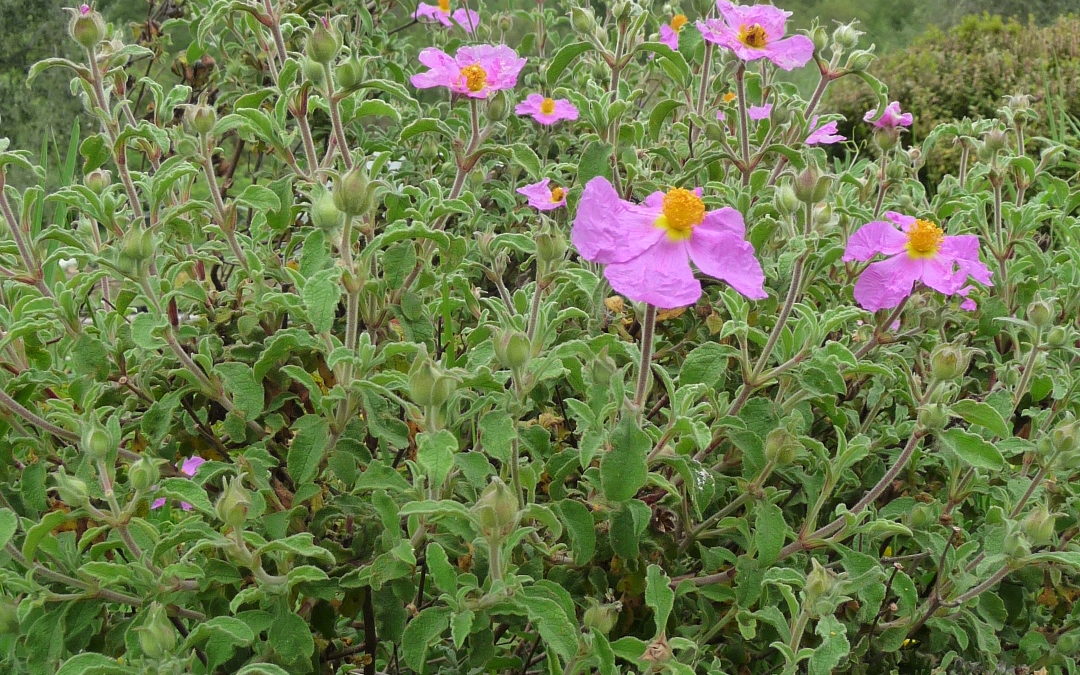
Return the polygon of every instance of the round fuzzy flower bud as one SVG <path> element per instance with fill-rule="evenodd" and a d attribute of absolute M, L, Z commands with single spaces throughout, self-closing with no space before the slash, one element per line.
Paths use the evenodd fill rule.
<path fill-rule="evenodd" d="M 91 457 L 96 459 L 105 458 L 111 450 L 115 449 L 117 445 L 112 438 L 108 431 L 97 424 L 91 423 L 82 434 L 81 443 L 81 447 L 82 451 Z"/>
<path fill-rule="evenodd" d="M 111 172 L 104 169 L 97 169 L 87 174 L 84 178 L 84 184 L 95 193 L 100 194 L 111 184 L 112 180 Z"/>
<path fill-rule="evenodd" d="M 1051 432 L 1050 439 L 1053 450 L 1058 452 L 1065 453 L 1071 452 L 1076 449 L 1080 448 L 1080 421 L 1075 420 L 1071 420 L 1065 423 L 1060 424 Z"/>
<path fill-rule="evenodd" d="M 158 467 L 158 461 L 149 457 L 143 457 L 130 468 L 128 472 L 129 482 L 132 488 L 142 491 L 146 491 L 156 484 L 160 476 L 160 471 Z"/>
<path fill-rule="evenodd" d="M 1051 303 L 1041 300 L 1036 300 L 1028 305 L 1026 314 L 1028 321 L 1038 329 L 1044 329 L 1050 326 L 1056 313 Z"/>
<path fill-rule="evenodd" d="M 527 336 L 522 332 L 515 330 L 502 330 L 494 342 L 494 350 L 497 358 L 503 367 L 515 371 L 524 367 L 528 362 L 531 356 L 531 345 Z"/>
<path fill-rule="evenodd" d="M 774 463 L 778 466 L 785 466 L 793 462 L 802 446 L 797 437 L 784 427 L 778 427 L 769 432 L 765 440 L 765 456 L 766 460 Z"/>
<path fill-rule="evenodd" d="M 78 478 L 60 471 L 53 474 L 54 480 L 56 484 L 55 489 L 62 502 L 73 507 L 79 507 L 88 503 L 89 499 L 88 488 L 85 482 Z"/>
<path fill-rule="evenodd" d="M 592 360 L 588 367 L 593 382 L 601 386 L 605 386 L 609 384 L 617 369 L 617 364 L 608 354 L 606 345 Z"/>
<path fill-rule="evenodd" d="M 828 34 L 825 28 L 819 25 L 818 26 L 814 26 L 810 32 L 810 38 L 814 46 L 815 52 L 820 52 L 828 46 L 829 39 Z"/>
<path fill-rule="evenodd" d="M 19 632 L 19 623 L 17 603 L 11 599 L 5 597 L 0 600 L 0 635 L 13 635 Z"/>
<path fill-rule="evenodd" d="M 81 6 L 73 10 L 73 15 L 69 25 L 69 34 L 78 44 L 87 49 L 93 49 L 104 39 L 106 30 L 105 24 L 101 14 L 86 4 L 82 4 Z"/>
<path fill-rule="evenodd" d="M 425 407 L 438 407 L 445 403 L 456 389 L 457 385 L 455 379 L 448 375 L 428 358 L 424 357 L 417 360 L 408 380 L 408 388 L 411 399 L 418 405 Z"/>
<path fill-rule="evenodd" d="M 807 600 L 812 603 L 817 599 L 830 593 L 834 587 L 836 582 L 836 575 L 822 566 L 816 559 L 812 559 L 812 568 L 806 578 L 806 582 L 803 591 Z"/>
<path fill-rule="evenodd" d="M 373 185 L 359 162 L 356 166 L 335 182 L 333 189 L 333 201 L 337 209 L 349 216 L 358 216 L 367 213 L 373 205 Z"/>
<path fill-rule="evenodd" d="M 519 521 L 519 512 L 517 498 L 501 479 L 494 476 L 471 509 L 482 532 L 486 537 L 499 537 L 509 535 Z"/>
<path fill-rule="evenodd" d="M 168 654 L 175 648 L 177 640 L 177 634 L 161 605 L 154 603 L 148 611 L 146 619 L 136 630 L 141 651 L 151 658 L 160 658 Z"/>
<path fill-rule="evenodd" d="M 794 190 L 790 185 L 784 184 L 778 188 L 774 196 L 774 204 L 778 212 L 789 215 L 797 211 L 799 207 L 799 199 Z"/>
<path fill-rule="evenodd" d="M 853 72 L 861 72 L 865 71 L 869 68 L 875 57 L 873 52 L 866 50 L 856 50 L 850 54 L 845 65 L 846 70 Z"/>
<path fill-rule="evenodd" d="M 935 521 L 935 516 L 933 508 L 926 504 L 915 504 L 907 513 L 905 519 L 909 527 L 914 530 L 920 530 L 925 528 Z"/>
<path fill-rule="evenodd" d="M 508 14 L 501 14 L 498 18 L 497 24 L 501 33 L 507 33 L 511 31 L 514 25 L 514 19 L 512 15 Z"/>
<path fill-rule="evenodd" d="M 596 20 L 593 13 L 590 9 L 575 6 L 571 8 L 571 22 L 574 30 L 583 35 L 591 34 L 596 30 L 597 26 Z"/>
<path fill-rule="evenodd" d="M 309 213 L 310 219 L 313 225 L 325 231 L 332 231 L 337 229 L 342 223 L 342 212 L 336 207 L 333 195 L 328 191 L 322 191 L 312 202 Z"/>
<path fill-rule="evenodd" d="M 363 70 L 359 61 L 355 55 L 342 63 L 336 68 L 334 77 L 337 85 L 340 89 L 346 90 L 350 89 L 360 82 L 363 75 Z"/>
<path fill-rule="evenodd" d="M 328 64 L 334 60 L 342 46 L 342 38 L 339 32 L 327 18 L 323 17 L 318 20 L 308 39 L 307 46 L 307 56 L 316 62 L 322 64 Z"/>
<path fill-rule="evenodd" d="M 620 602 L 605 604 L 598 604 L 595 599 L 586 598 L 590 605 L 584 612 L 583 621 L 585 626 L 592 632 L 606 635 L 611 631 L 615 624 L 622 606 Z"/>
<path fill-rule="evenodd" d="M 856 29 L 850 24 L 843 24 L 835 29 L 832 36 L 833 42 L 839 47 L 846 50 L 854 48 L 858 43 L 859 37 L 864 33 Z"/>
<path fill-rule="evenodd" d="M 930 359 L 931 373 L 933 377 L 939 380 L 951 380 L 960 377 L 967 371 L 969 360 L 969 355 L 963 348 L 950 344 L 944 343 L 936 346 L 931 352 Z"/>
<path fill-rule="evenodd" d="M 507 101 L 505 92 L 499 92 L 490 98 L 486 111 L 487 118 L 491 121 L 500 121 L 506 118 L 510 111 L 510 107 Z"/>
<path fill-rule="evenodd" d="M 612 7 L 612 15 L 615 19 L 620 20 L 626 18 L 629 14 L 631 6 L 629 0 L 616 0 L 615 4 Z"/>
<path fill-rule="evenodd" d="M 185 120 L 191 129 L 197 133 L 202 135 L 209 134 L 213 129 L 217 120 L 216 110 L 201 100 L 200 103 L 188 106 L 185 112 Z"/>
<path fill-rule="evenodd" d="M 1007 138 L 1005 132 L 1000 129 L 996 128 L 988 132 L 984 137 L 984 144 L 987 151 L 992 152 L 997 152 L 1006 146 Z"/>
<path fill-rule="evenodd" d="M 1041 504 L 1030 512 L 1020 523 L 1021 530 L 1030 542 L 1037 546 L 1049 544 L 1055 533 L 1055 516 L 1050 513 L 1045 504 Z"/>
<path fill-rule="evenodd" d="M 1022 529 L 1022 525 L 1007 534 L 1004 539 L 1002 545 L 1002 549 L 1006 556 L 1013 560 L 1024 558 L 1030 554 L 1030 544 Z"/>
<path fill-rule="evenodd" d="M 320 63 L 306 56 L 301 59 L 301 68 L 304 75 L 307 80 L 317 85 L 321 85 L 325 77 L 325 71 Z"/>
<path fill-rule="evenodd" d="M 568 247 L 565 236 L 557 228 L 547 228 L 535 237 L 537 259 L 544 264 L 555 262 L 562 260 L 566 252 Z"/>
<path fill-rule="evenodd" d="M 944 406 L 939 403 L 933 403 L 922 406 L 918 409 L 917 420 L 918 424 L 929 431 L 938 431 L 944 428 L 948 422 L 949 416 Z"/>
<path fill-rule="evenodd" d="M 875 128 L 873 135 L 874 143 L 883 151 L 888 151 L 897 145 L 899 141 L 899 136 L 900 132 L 898 127 L 885 127 L 883 128 Z M 880 161 L 886 161 L 883 156 Z"/>
<path fill-rule="evenodd" d="M 809 165 L 797 175 L 794 182 L 794 193 L 799 200 L 809 204 L 820 202 L 825 198 L 831 185 L 831 177 L 821 175 L 820 171 L 813 165 Z"/>
<path fill-rule="evenodd" d="M 241 527 L 246 520 L 251 504 L 250 496 L 247 490 L 243 487 L 238 477 L 228 481 L 224 489 L 215 504 L 215 511 L 219 519 L 234 529 Z"/>
<path fill-rule="evenodd" d="M 1046 337 L 1046 342 L 1050 347 L 1057 348 L 1063 347 L 1068 341 L 1068 332 L 1064 327 L 1058 326 L 1054 326 L 1048 333 Z"/>
<path fill-rule="evenodd" d="M 128 231 L 124 238 L 123 246 L 120 253 L 121 258 L 134 263 L 140 263 L 150 258 L 155 253 L 155 246 L 152 232 L 148 230 L 143 230 L 137 227 Z"/>

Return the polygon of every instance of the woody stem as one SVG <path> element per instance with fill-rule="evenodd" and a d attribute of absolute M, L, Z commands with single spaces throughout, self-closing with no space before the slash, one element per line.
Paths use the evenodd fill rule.
<path fill-rule="evenodd" d="M 646 304 L 645 313 L 642 324 L 641 341 L 641 356 L 639 364 L 639 370 L 634 401 L 634 409 L 641 411 L 648 393 L 651 365 L 657 308 L 651 304 Z"/>

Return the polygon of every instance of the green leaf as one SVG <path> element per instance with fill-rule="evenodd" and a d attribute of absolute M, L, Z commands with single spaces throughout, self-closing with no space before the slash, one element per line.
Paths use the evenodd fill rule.
<path fill-rule="evenodd" d="M 1080 552 L 1040 552 L 1029 555 L 1027 560 L 1031 562 L 1041 562 L 1045 561 L 1068 565 L 1080 570 Z"/>
<path fill-rule="evenodd" d="M 644 486 L 648 474 L 646 458 L 652 446 L 651 440 L 636 424 L 630 416 L 622 418 L 611 435 L 611 450 L 601 459 L 600 470 L 601 485 L 604 495 L 609 501 L 618 502 L 629 500 Z"/>
<path fill-rule="evenodd" d="M 1008 438 L 1012 436 L 1011 430 L 1000 413 L 988 403 L 966 400 L 960 400 L 950 406 L 953 413 L 959 416 L 971 424 L 976 424 L 984 427 L 1000 438 Z"/>
<path fill-rule="evenodd" d="M 436 542 L 432 542 L 427 545 L 425 557 L 429 572 L 437 588 L 447 593 L 454 594 L 457 589 L 457 571 L 449 561 L 448 556 L 444 548 Z"/>
<path fill-rule="evenodd" d="M 270 625 L 268 632 L 268 641 L 271 647 L 288 662 L 300 664 L 310 660 L 315 646 L 309 623 L 299 616 L 291 612 L 287 612 L 278 615 Z"/>
<path fill-rule="evenodd" d="M 67 660 L 55 671 L 56 675 L 125 675 L 137 672 L 135 669 L 121 664 L 115 660 L 98 653 L 86 652 L 74 656 Z"/>
<path fill-rule="evenodd" d="M 3 548 L 12 538 L 18 526 L 18 517 L 14 512 L 6 508 L 0 508 L 0 548 Z"/>
<path fill-rule="evenodd" d="M 667 622 L 672 610 L 674 601 L 674 591 L 670 586 L 670 579 L 660 566 L 653 564 L 647 568 L 645 598 L 646 604 L 653 610 L 656 627 L 656 635 L 658 636 L 666 631 Z"/>
<path fill-rule="evenodd" d="M 408 667 L 419 672 L 423 672 L 428 647 L 448 628 L 451 611 L 448 607 L 429 607 L 421 612 L 406 626 L 402 635 L 401 646 L 403 659 Z"/>
<path fill-rule="evenodd" d="M 297 485 L 310 482 L 316 477 L 327 447 L 330 435 L 329 421 L 320 416 L 308 414 L 301 417 L 291 424 L 295 434 L 287 454 L 287 467 L 289 475 Z"/>
<path fill-rule="evenodd" d="M 535 151 L 530 147 L 522 142 L 511 146 L 511 152 L 516 162 L 524 168 L 529 175 L 535 178 L 539 177 L 541 173 L 541 162 Z"/>
<path fill-rule="evenodd" d="M 277 195 L 270 189 L 261 185 L 252 184 L 247 186 L 236 198 L 237 202 L 260 212 L 275 211 L 280 208 L 280 201 Z"/>
<path fill-rule="evenodd" d="M 185 642 L 185 648 L 190 649 L 199 645 L 205 643 L 204 651 L 208 659 L 208 665 L 212 672 L 219 665 L 231 658 L 237 647 L 244 647 L 249 645 L 255 640 L 255 635 L 250 626 L 239 619 L 228 616 L 216 616 L 203 622 L 197 623 Z"/>
<path fill-rule="evenodd" d="M 429 479 L 431 486 L 435 487 L 442 486 L 454 465 L 454 456 L 458 449 L 458 441 L 450 431 L 443 429 L 433 433 L 422 433 L 418 435 L 417 461 L 424 470 Z"/>
<path fill-rule="evenodd" d="M 214 515 L 214 510 L 204 488 L 190 479 L 175 477 L 162 480 L 158 491 L 154 494 L 161 497 L 186 502 L 205 514 Z"/>
<path fill-rule="evenodd" d="M 976 435 L 957 428 L 950 428 L 939 435 L 940 440 L 963 460 L 974 467 L 992 470 L 1004 469 L 1005 461 L 1002 455 L 993 445 Z"/>
<path fill-rule="evenodd" d="M 52 511 L 43 516 L 39 522 L 28 529 L 22 545 L 22 554 L 27 560 L 32 561 L 37 548 L 41 541 L 56 528 L 79 515 L 75 512 Z"/>
<path fill-rule="evenodd" d="M 488 454 L 502 462 L 510 462 L 512 444 L 516 438 L 516 433 L 513 420 L 509 414 L 504 411 L 496 410 L 484 415 L 479 421 L 480 438 L 483 448 Z"/>
<path fill-rule="evenodd" d="M 309 321 L 317 333 L 326 333 L 331 330 L 340 300 L 342 292 L 342 287 L 340 281 L 340 270 L 336 268 L 319 271 L 303 285 L 302 297 Z"/>
<path fill-rule="evenodd" d="M 574 500 L 566 499 L 557 503 L 557 508 L 559 515 L 566 527 L 574 557 L 574 564 L 579 565 L 586 565 L 592 558 L 595 552 L 596 544 L 596 536 L 595 525 L 592 514 L 586 506 Z"/>
<path fill-rule="evenodd" d="M 475 617 L 475 613 L 471 610 L 466 609 L 454 615 L 451 626 L 451 635 L 456 649 L 461 649 L 472 628 Z"/>
<path fill-rule="evenodd" d="M 374 116 L 391 118 L 395 123 L 400 123 L 401 120 L 399 111 L 393 106 L 379 99 L 370 99 L 362 102 L 356 109 L 354 113 L 354 117 Z"/>
<path fill-rule="evenodd" d="M 224 379 L 225 390 L 239 411 L 245 415 L 248 420 L 256 419 L 263 410 L 264 400 L 264 392 L 262 384 L 255 380 L 251 367 L 245 363 L 237 362 L 228 362 L 215 365 L 215 371 Z"/>
<path fill-rule="evenodd" d="M 306 531 L 280 539 L 276 539 L 265 544 L 256 549 L 257 554 L 261 555 L 269 552 L 281 551 L 289 554 L 318 559 L 328 565 L 333 565 L 336 561 L 332 553 L 326 549 L 314 543 L 314 536 Z"/>
<path fill-rule="evenodd" d="M 612 145 L 599 141 L 593 141 L 583 151 L 579 160 L 577 181 L 578 185 L 583 185 L 596 176 L 602 176 L 610 180 L 612 175 L 611 159 Z"/>
<path fill-rule="evenodd" d="M 528 617 L 537 627 L 543 642 L 565 659 L 571 659 L 578 649 L 578 633 L 561 607 L 556 601 L 546 598 L 534 596 L 522 601 Z"/>
<path fill-rule="evenodd" d="M 436 133 L 444 136 L 449 139 L 453 139 L 454 135 L 448 126 L 440 120 L 433 118 L 422 118 L 414 121 L 403 128 L 399 135 L 399 140 L 403 142 L 418 135 L 426 133 Z"/>
<path fill-rule="evenodd" d="M 754 539 L 758 559 L 763 567 L 770 565 L 776 561 L 785 541 L 787 527 L 781 508 L 775 504 L 759 502 L 755 510 Z"/>
<path fill-rule="evenodd" d="M 819 619 L 815 632 L 823 639 L 810 657 L 808 668 L 808 675 L 829 675 L 846 658 L 850 650 L 850 645 L 847 638 L 845 626 L 832 615 L 828 614 Z"/>
<path fill-rule="evenodd" d="M 582 41 L 563 46 L 552 58 L 548 65 L 545 78 L 549 88 L 554 86 L 559 77 L 572 61 L 584 53 L 593 49 L 592 43 Z"/>
<path fill-rule="evenodd" d="M 648 123 L 649 127 L 649 135 L 655 142 L 659 139 L 662 126 L 667 118 L 672 112 L 684 103 L 673 99 L 665 99 L 658 102 L 653 108 L 649 115 Z"/>
<path fill-rule="evenodd" d="M 727 345 L 709 342 L 695 348 L 686 355 L 679 372 L 679 386 L 701 383 L 714 387 L 723 380 L 725 374 L 729 368 L 729 359 L 738 354 L 735 349 Z"/>

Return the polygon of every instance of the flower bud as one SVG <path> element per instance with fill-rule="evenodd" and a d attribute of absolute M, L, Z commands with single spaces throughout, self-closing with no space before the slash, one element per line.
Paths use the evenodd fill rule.
<path fill-rule="evenodd" d="M 1080 421 L 1071 418 L 1069 421 L 1058 425 L 1050 434 L 1051 447 L 1055 452 L 1068 453 L 1080 448 Z"/>
<path fill-rule="evenodd" d="M 483 491 L 471 510 L 474 515 L 482 533 L 488 537 L 503 537 L 509 535 L 517 525 L 519 518 L 519 512 L 517 498 L 509 488 L 497 475 Z"/>
<path fill-rule="evenodd" d="M 624 19 L 629 15 L 630 9 L 630 4 L 629 0 L 617 0 L 612 7 L 612 15 L 615 19 L 620 20 Z"/>
<path fill-rule="evenodd" d="M 596 384 L 602 386 L 608 386 L 617 369 L 617 364 L 608 354 L 606 345 L 592 360 L 588 366 L 592 381 Z"/>
<path fill-rule="evenodd" d="M 321 64 L 314 60 L 305 56 L 301 60 L 301 69 L 306 79 L 316 85 L 321 85 L 325 77 L 325 72 Z"/>
<path fill-rule="evenodd" d="M 875 57 L 874 53 L 868 50 L 857 50 L 850 53 L 844 69 L 854 73 L 866 71 L 872 63 Z"/>
<path fill-rule="evenodd" d="M 1036 546 L 1044 545 L 1050 543 L 1055 533 L 1055 516 L 1050 513 L 1045 504 L 1041 504 L 1029 512 L 1020 524 L 1020 528 L 1029 541 Z"/>
<path fill-rule="evenodd" d="M 76 477 L 68 475 L 62 471 L 58 471 L 53 474 L 54 480 L 56 484 L 55 489 L 61 501 L 72 507 L 80 507 L 88 503 L 89 499 L 88 488 L 85 482 Z"/>
<path fill-rule="evenodd" d="M 151 658 L 160 658 L 171 652 L 176 647 L 177 635 L 161 605 L 154 603 L 148 611 L 146 619 L 141 626 L 136 628 L 140 647 L 144 654 Z"/>
<path fill-rule="evenodd" d="M 201 100 L 200 103 L 187 106 L 185 113 L 185 121 L 190 128 L 197 133 L 205 135 L 212 131 L 217 120 L 215 109 Z"/>
<path fill-rule="evenodd" d="M 802 446 L 797 437 L 784 427 L 778 427 L 768 433 L 765 440 L 765 457 L 767 461 L 772 462 L 778 466 L 785 466 L 793 462 Z"/>
<path fill-rule="evenodd" d="M 104 169 L 97 169 L 87 174 L 84 178 L 84 185 L 95 193 L 100 194 L 111 184 L 112 180 L 111 172 Z"/>
<path fill-rule="evenodd" d="M 988 132 L 984 137 L 984 145 L 987 151 L 992 153 L 1000 150 L 1005 147 L 1007 140 L 1006 133 L 1000 129 L 996 128 Z"/>
<path fill-rule="evenodd" d="M 373 186 L 361 164 L 357 162 L 357 165 L 336 181 L 333 187 L 333 201 L 338 210 L 349 216 L 357 216 L 365 214 L 370 210 L 373 204 Z"/>
<path fill-rule="evenodd" d="M 547 228 L 535 237 L 537 260 L 544 265 L 554 262 L 562 261 L 568 247 L 565 237 L 560 230 L 553 228 Z"/>
<path fill-rule="evenodd" d="M 438 407 L 445 403 L 457 388 L 456 380 L 425 356 L 418 359 L 409 377 L 408 386 L 410 397 L 417 405 L 424 407 Z"/>
<path fill-rule="evenodd" d="M 1031 107 L 1032 95 L 1016 93 L 1018 94 L 1006 95 L 1006 105 L 1014 111 L 1022 111 L 1027 110 Z"/>
<path fill-rule="evenodd" d="M 789 215 L 795 212 L 799 207 L 799 200 L 793 188 L 787 184 L 783 184 L 776 192 L 774 196 L 774 204 L 777 210 L 781 213 Z"/>
<path fill-rule="evenodd" d="M 517 372 L 527 364 L 531 356 L 531 343 L 525 334 L 516 330 L 504 330 L 495 338 L 494 349 L 497 359 L 503 367 Z"/>
<path fill-rule="evenodd" d="M 825 28 L 819 25 L 813 27 L 810 33 L 810 38 L 813 43 L 815 53 L 818 53 L 824 50 L 828 45 L 829 39 L 828 34 Z"/>
<path fill-rule="evenodd" d="M 72 11 L 73 15 L 69 25 L 69 34 L 76 42 L 86 49 L 93 49 L 104 39 L 106 30 L 105 24 L 102 15 L 84 3 Z"/>
<path fill-rule="evenodd" d="M 809 204 L 820 202 L 826 197 L 831 184 L 831 177 L 822 175 L 815 165 L 809 165 L 797 175 L 794 182 L 794 193 L 799 200 Z"/>
<path fill-rule="evenodd" d="M 1023 558 L 1030 555 L 1030 543 L 1021 528 L 1022 525 L 1007 534 L 1004 539 L 1002 545 L 1003 553 L 1010 559 L 1014 560 Z"/>
<path fill-rule="evenodd" d="M 836 575 L 822 566 L 816 559 L 812 559 L 812 570 L 808 573 L 803 591 L 808 602 L 812 603 L 816 600 L 830 593 L 834 587 L 836 582 Z"/>
<path fill-rule="evenodd" d="M 150 230 L 145 230 L 135 227 L 128 231 L 124 238 L 123 244 L 119 255 L 124 261 L 137 265 L 150 258 L 155 253 L 155 245 L 153 234 Z"/>
<path fill-rule="evenodd" d="M 935 520 L 934 508 L 926 504 L 915 504 L 907 513 L 905 519 L 909 527 L 914 530 L 920 530 L 925 528 Z"/>
<path fill-rule="evenodd" d="M 571 22 L 574 30 L 583 35 L 590 34 L 596 30 L 597 26 L 596 20 L 591 9 L 575 6 L 571 8 Z"/>
<path fill-rule="evenodd" d="M 1068 332 L 1063 326 L 1055 326 L 1047 333 L 1046 340 L 1047 345 L 1053 348 L 1059 348 L 1064 346 L 1068 341 Z"/>
<path fill-rule="evenodd" d="M 13 635 L 17 634 L 19 629 L 18 606 L 14 600 L 5 597 L 0 600 L 0 635 Z"/>
<path fill-rule="evenodd" d="M 899 143 L 900 127 L 886 127 L 884 128 L 875 128 L 873 135 L 873 141 L 883 152 L 891 149 Z M 884 157 L 879 161 L 886 161 Z"/>
<path fill-rule="evenodd" d="M 708 122 L 705 127 L 705 136 L 710 140 L 718 142 L 723 141 L 727 136 L 726 131 L 723 125 L 717 122 Z"/>
<path fill-rule="evenodd" d="M 514 19 L 512 15 L 508 14 L 501 14 L 498 18 L 497 24 L 501 33 L 508 33 L 513 29 L 514 23 Z"/>
<path fill-rule="evenodd" d="M 510 110 L 510 107 L 506 99 L 506 94 L 502 92 L 498 92 L 491 97 L 487 106 L 486 113 L 487 118 L 491 121 L 500 121 L 506 118 Z"/>
<path fill-rule="evenodd" d="M 1052 324 L 1056 312 L 1051 303 L 1041 300 L 1036 300 L 1028 305 L 1026 314 L 1028 321 L 1038 329 L 1044 329 L 1048 327 Z"/>
<path fill-rule="evenodd" d="M 242 485 L 241 480 L 237 477 L 227 481 L 226 485 L 215 505 L 215 511 L 219 519 L 234 529 L 241 527 L 246 520 L 251 504 L 249 492 Z"/>
<path fill-rule="evenodd" d="M 342 37 L 327 17 L 322 17 L 317 22 L 308 39 L 307 46 L 307 56 L 317 63 L 328 64 L 336 57 L 342 45 Z"/>
<path fill-rule="evenodd" d="M 342 214 L 335 205 L 333 195 L 328 191 L 321 191 L 319 195 L 313 200 L 309 212 L 309 216 L 312 223 L 315 227 L 328 232 L 336 230 L 341 224 L 342 220 Z"/>
<path fill-rule="evenodd" d="M 82 434 L 81 443 L 81 447 L 82 451 L 91 457 L 97 459 L 105 458 L 110 452 L 118 446 L 107 430 L 95 423 L 91 423 Z"/>
<path fill-rule="evenodd" d="M 960 347 L 952 344 L 943 343 L 937 345 L 932 351 L 930 357 L 930 368 L 932 376 L 939 380 L 951 380 L 960 377 L 967 371 L 970 355 L 967 351 Z"/>
<path fill-rule="evenodd" d="M 158 465 L 159 461 L 145 456 L 129 468 L 128 474 L 129 482 L 132 488 L 141 491 L 146 491 L 156 484 L 160 476 L 160 471 Z"/>
<path fill-rule="evenodd" d="M 363 76 L 363 71 L 359 59 L 354 55 L 337 67 L 335 73 L 335 82 L 340 89 L 346 90 L 350 89 L 360 82 Z"/>
<path fill-rule="evenodd" d="M 851 24 L 843 24 L 836 28 L 833 33 L 832 38 L 835 45 L 845 50 L 852 49 L 857 46 L 859 38 L 864 33 L 858 30 Z"/>
<path fill-rule="evenodd" d="M 644 661 L 653 664 L 650 672 L 662 670 L 659 666 L 671 660 L 673 656 L 673 652 L 664 634 L 662 632 L 659 637 L 648 646 L 643 654 L 640 658 Z"/>
<path fill-rule="evenodd" d="M 949 418 L 948 413 L 943 405 L 939 403 L 933 403 L 924 405 L 918 408 L 917 419 L 918 424 L 927 430 L 934 432 L 942 430 L 948 422 Z"/>
<path fill-rule="evenodd" d="M 601 604 L 592 598 L 586 598 L 590 606 L 585 610 L 583 618 L 584 625 L 592 632 L 607 635 L 615 625 L 622 607 L 620 602 Z"/>

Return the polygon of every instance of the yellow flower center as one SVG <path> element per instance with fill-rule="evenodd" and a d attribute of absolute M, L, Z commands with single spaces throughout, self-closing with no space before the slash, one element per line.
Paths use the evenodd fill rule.
<path fill-rule="evenodd" d="M 722 100 L 725 103 L 731 103 L 737 99 L 737 95 L 733 92 L 729 91 L 723 95 Z"/>
<path fill-rule="evenodd" d="M 479 92 L 487 85 L 487 74 L 483 67 L 477 64 L 472 64 L 461 69 L 460 74 L 465 79 L 467 88 L 473 92 Z"/>
<path fill-rule="evenodd" d="M 692 229 L 703 221 L 706 209 L 702 200 L 692 191 L 682 188 L 673 188 L 664 195 L 663 200 L 662 213 L 656 221 L 656 226 L 665 229 L 670 239 L 678 241 L 688 239 L 691 235 Z"/>
<path fill-rule="evenodd" d="M 672 17 L 670 24 L 670 28 L 677 33 L 681 31 L 682 27 L 688 23 L 688 18 L 683 14 L 677 14 Z"/>
<path fill-rule="evenodd" d="M 541 113 L 549 115 L 555 111 L 555 101 L 550 98 L 544 98 L 540 105 L 540 109 Z"/>
<path fill-rule="evenodd" d="M 551 189 L 551 197 L 550 199 L 552 203 L 556 203 L 561 201 L 564 198 L 565 192 L 564 188 L 557 186 Z"/>
<path fill-rule="evenodd" d="M 450 9 L 450 0 L 438 0 L 438 6 L 441 11 L 445 13 L 449 13 Z"/>
<path fill-rule="evenodd" d="M 907 232 L 908 241 L 907 246 L 910 257 L 915 258 L 931 258 L 936 255 L 944 239 L 944 234 L 942 229 L 932 222 L 926 220 L 918 219 Z"/>
<path fill-rule="evenodd" d="M 758 24 L 753 24 L 747 25 L 745 24 L 740 27 L 738 34 L 738 39 L 747 46 L 756 49 L 760 49 L 766 47 L 767 35 L 763 27 Z"/>

